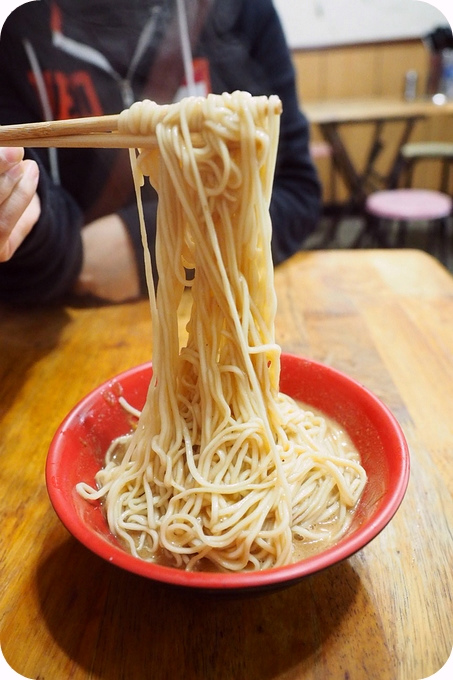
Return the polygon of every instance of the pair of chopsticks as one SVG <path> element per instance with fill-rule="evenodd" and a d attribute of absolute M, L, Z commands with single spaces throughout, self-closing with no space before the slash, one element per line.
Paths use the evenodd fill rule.
<path fill-rule="evenodd" d="M 131 134 L 119 130 L 119 121 L 121 114 L 108 115 L 53 121 L 0 126 L 0 146 L 39 147 L 76 147 L 123 148 L 140 149 L 157 147 L 157 140 L 155 134 Z M 254 98 L 257 107 L 263 112 L 270 111 L 280 115 L 282 108 L 281 100 L 274 95 L 269 98 L 263 96 Z M 173 106 L 177 111 L 180 105 L 176 104 L 162 105 L 159 109 L 157 120 L 164 119 Z M 192 140 L 197 136 L 197 130 L 191 130 Z"/>
<path fill-rule="evenodd" d="M 156 146 L 156 136 L 135 135 L 120 133 L 118 129 L 118 114 L 110 115 L 44 122 L 0 126 L 0 146 L 37 147 L 68 147 L 115 148 L 139 148 Z"/>

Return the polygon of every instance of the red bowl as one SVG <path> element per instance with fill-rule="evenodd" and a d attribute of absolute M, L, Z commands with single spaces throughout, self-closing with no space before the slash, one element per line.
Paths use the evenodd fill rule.
<path fill-rule="evenodd" d="M 102 465 L 104 453 L 113 438 L 129 431 L 131 426 L 130 417 L 118 402 L 117 396 L 122 393 L 130 404 L 141 410 L 145 400 L 152 369 L 151 363 L 141 365 L 124 372 L 93 390 L 68 414 L 56 432 L 51 443 L 46 463 L 46 483 L 51 502 L 58 516 L 69 532 L 94 553 L 123 569 L 167 584 L 211 591 L 260 590 L 288 585 L 351 556 L 379 534 L 395 514 L 404 496 L 409 477 L 409 450 L 400 426 L 388 408 L 362 385 L 338 371 L 314 361 L 283 353 L 281 368 L 281 391 L 321 411 L 338 422 L 345 428 L 359 452 L 368 476 L 368 480 L 351 526 L 339 542 L 321 552 L 289 565 L 255 572 L 228 573 L 188 572 L 147 562 L 131 555 L 124 550 L 108 527 L 99 504 L 93 504 L 81 498 L 74 488 L 81 480 L 93 485 L 95 474 Z"/>

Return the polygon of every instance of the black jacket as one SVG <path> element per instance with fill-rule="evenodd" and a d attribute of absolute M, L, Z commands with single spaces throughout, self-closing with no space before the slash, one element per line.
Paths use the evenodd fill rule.
<path fill-rule="evenodd" d="M 172 102 L 183 75 L 182 59 L 173 58 L 170 35 L 174 28 L 174 2 L 150 0 L 40 0 L 19 7 L 5 21 L 0 42 L 0 123 L 4 124 L 117 113 L 136 100 L 146 98 Z M 280 23 L 271 0 L 197 0 L 198 11 L 191 24 L 193 55 L 208 63 L 212 92 L 246 90 L 254 94 L 278 94 L 283 103 L 278 159 L 271 207 L 274 264 L 278 264 L 300 248 L 304 240 L 316 227 L 320 210 L 320 187 L 308 150 L 309 133 L 307 122 L 300 110 L 295 88 L 293 68 Z M 82 260 L 81 230 L 85 224 L 102 215 L 117 212 L 123 217 L 133 242 L 140 271 L 142 292 L 146 293 L 142 250 L 136 206 L 127 151 L 89 149 L 27 150 L 40 164 L 39 194 L 42 206 L 41 218 L 11 260 L 0 264 L 0 300 L 11 303 L 47 302 L 60 299 L 70 291 L 80 271 Z M 146 184 L 143 195 L 149 241 L 152 246 L 155 227 L 157 197 L 153 189 Z"/>

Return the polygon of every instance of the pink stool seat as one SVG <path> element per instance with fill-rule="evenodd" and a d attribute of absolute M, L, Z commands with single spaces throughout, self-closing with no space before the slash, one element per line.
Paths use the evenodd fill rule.
<path fill-rule="evenodd" d="M 409 188 L 375 192 L 367 197 L 365 208 L 367 212 L 379 218 L 402 221 L 435 220 L 446 218 L 451 214 L 453 205 L 452 198 L 445 194 L 434 190 L 422 190 Z"/>

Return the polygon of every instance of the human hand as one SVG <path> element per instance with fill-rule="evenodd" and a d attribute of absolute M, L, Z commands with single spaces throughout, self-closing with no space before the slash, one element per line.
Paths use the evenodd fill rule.
<path fill-rule="evenodd" d="M 35 161 L 23 158 L 24 150 L 20 148 L 0 148 L 0 262 L 4 262 L 10 259 L 19 246 L 30 232 L 40 215 L 40 201 L 36 191 L 39 178 L 39 168 Z"/>
<path fill-rule="evenodd" d="M 100 299 L 112 302 L 121 302 L 139 297 L 140 290 L 138 273 L 132 244 L 123 220 L 117 214 L 111 214 L 96 220 L 84 227 L 81 233 L 84 252 L 82 270 L 73 292 L 78 295 L 92 295 Z"/>

